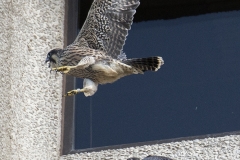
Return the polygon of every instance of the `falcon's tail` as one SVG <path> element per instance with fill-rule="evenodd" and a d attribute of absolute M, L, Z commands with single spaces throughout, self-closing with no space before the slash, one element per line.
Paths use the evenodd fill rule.
<path fill-rule="evenodd" d="M 134 67 L 143 71 L 143 72 L 148 71 L 157 71 L 164 63 L 163 59 L 161 58 L 163 57 L 150 57 L 146 58 L 137 58 L 124 60 L 123 63 L 128 64 L 126 65 L 130 65 Z"/>

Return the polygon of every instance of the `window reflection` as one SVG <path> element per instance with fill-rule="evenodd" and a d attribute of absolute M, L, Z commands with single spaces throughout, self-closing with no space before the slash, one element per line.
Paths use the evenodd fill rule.
<path fill-rule="evenodd" d="M 163 20 L 142 22 L 133 24 L 125 45 L 124 50 L 129 58 L 152 56 L 158 55 L 163 57 L 165 63 L 161 69 L 156 73 L 147 72 L 145 75 L 137 75 L 126 77 L 112 84 L 103 85 L 99 86 L 99 90 L 93 97 L 87 98 L 82 95 L 76 95 L 76 109 L 75 147 L 78 149 L 139 142 L 166 139 L 190 136 L 209 134 L 240 130 L 240 90 L 240 65 L 239 61 L 240 57 L 238 53 L 240 49 L 239 42 L 240 11 L 233 11 L 231 12 L 215 13 L 197 16 L 186 17 L 170 20 Z M 82 88 L 82 80 L 77 80 L 77 86 Z M 92 107 L 92 118 L 90 121 L 90 107 Z M 90 137 L 90 127 L 92 130 L 92 137 Z M 92 119 L 92 129 L 90 124 Z"/>

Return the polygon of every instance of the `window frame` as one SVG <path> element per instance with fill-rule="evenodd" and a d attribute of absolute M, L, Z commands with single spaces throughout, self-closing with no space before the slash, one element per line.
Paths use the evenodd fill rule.
<path fill-rule="evenodd" d="M 228 132 L 215 134 L 211 134 L 198 136 L 183 137 L 171 139 L 158 140 L 154 141 L 140 142 L 135 143 L 123 144 L 111 146 L 106 146 L 94 148 L 78 149 L 74 149 L 75 135 L 74 137 L 75 129 L 75 96 L 64 98 L 62 100 L 63 107 L 62 112 L 62 126 L 61 133 L 62 131 L 61 144 L 61 155 L 74 154 L 76 153 L 89 152 L 111 149 L 116 149 L 146 145 L 163 144 L 161 143 L 179 142 L 185 140 L 189 140 L 220 137 L 231 135 L 240 135 L 240 131 Z M 64 47 L 72 43 L 75 39 L 77 35 L 79 26 L 79 6 L 80 0 L 65 0 L 65 5 L 64 38 Z M 76 78 L 69 76 L 63 75 L 63 94 L 72 89 L 75 88 Z M 236 10 L 235 8 L 228 8 L 229 11 Z M 167 17 L 162 19 L 168 19 Z"/>
<path fill-rule="evenodd" d="M 62 131 L 61 146 L 61 155 L 65 155 L 71 153 L 71 152 L 74 148 L 74 129 L 75 125 L 74 121 L 75 96 L 70 96 L 72 97 L 62 98 L 63 109 L 62 110 L 62 128 L 61 133 Z M 64 32 L 64 47 L 65 47 L 70 44 L 74 41 L 78 32 L 78 7 L 79 1 L 77 0 L 65 0 L 65 11 Z M 75 86 L 75 84 L 76 78 L 75 78 L 71 76 L 64 75 L 63 78 L 63 94 L 67 91 L 72 90 Z"/>

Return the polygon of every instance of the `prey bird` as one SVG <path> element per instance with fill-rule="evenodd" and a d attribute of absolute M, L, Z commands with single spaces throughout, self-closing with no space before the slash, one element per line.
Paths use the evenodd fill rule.
<path fill-rule="evenodd" d="M 136 9 L 140 4 L 139 0 L 94 0 L 89 11 L 85 22 L 75 41 L 64 49 L 53 49 L 47 54 L 46 63 L 49 62 L 49 66 L 51 69 L 61 73 L 84 79 L 82 89 L 76 89 L 68 92 L 63 96 L 71 96 L 81 92 L 83 92 L 85 96 L 93 96 L 97 90 L 98 84 L 112 83 L 119 79 L 128 75 L 137 74 L 142 74 L 146 71 L 157 71 L 164 63 L 163 59 L 157 56 L 145 58 L 135 58 L 127 59 L 126 55 L 123 51 L 123 47 L 127 36 L 131 26 Z"/>

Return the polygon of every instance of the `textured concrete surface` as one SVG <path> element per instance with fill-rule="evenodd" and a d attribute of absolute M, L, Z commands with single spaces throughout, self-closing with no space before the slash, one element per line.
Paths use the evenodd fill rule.
<path fill-rule="evenodd" d="M 187 141 L 185 140 L 177 142 L 165 143 L 162 144 L 148 145 L 120 149 L 110 150 L 105 150 L 97 152 L 83 153 L 69 155 L 61 156 L 61 160 L 80 160 L 78 159 L 85 160 L 125 160 L 128 158 L 133 157 L 144 158 L 149 155 L 154 155 L 163 156 L 171 158 L 175 160 L 235 160 L 240 159 L 240 135 L 233 135 L 227 136 L 214 138 L 210 138 L 191 140 Z"/>
<path fill-rule="evenodd" d="M 6 160 L 11 159 L 59 159 L 60 151 L 61 106 L 62 78 L 61 76 L 50 75 L 49 70 L 44 63 L 45 58 L 48 51 L 53 48 L 63 46 L 64 16 L 64 0 L 41 0 L 34 1 L 18 0 L 14 1 L 8 0 L 0 0 L 0 59 L 1 63 L 0 70 L 0 89 L 1 93 L 0 100 L 0 159 Z"/>

